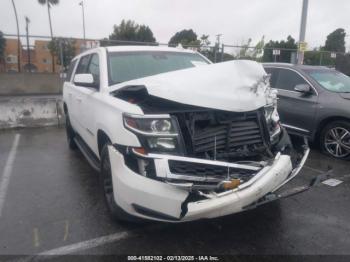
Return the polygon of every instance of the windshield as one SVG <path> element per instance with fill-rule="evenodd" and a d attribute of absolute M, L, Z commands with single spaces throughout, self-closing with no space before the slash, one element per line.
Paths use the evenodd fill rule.
<path fill-rule="evenodd" d="M 110 52 L 108 57 L 109 69 L 109 84 L 111 85 L 122 82 L 158 74 L 192 67 L 209 64 L 206 60 L 198 54 L 193 53 L 175 52 L 166 52 L 158 51 L 142 52 L 138 51 L 136 52 Z"/>
<path fill-rule="evenodd" d="M 307 73 L 316 81 L 323 87 L 328 90 L 334 92 L 342 93 L 343 92 L 347 93 L 350 92 L 350 78 L 347 76 L 335 70 L 307 70 Z"/>

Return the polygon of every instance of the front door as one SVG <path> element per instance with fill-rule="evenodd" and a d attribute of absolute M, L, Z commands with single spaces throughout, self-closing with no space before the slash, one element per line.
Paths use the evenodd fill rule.
<path fill-rule="evenodd" d="M 86 73 L 93 75 L 94 81 L 94 87 L 80 87 L 80 98 L 81 100 L 79 104 L 80 109 L 80 122 L 83 129 L 82 135 L 84 140 L 89 146 L 93 150 L 97 140 L 95 132 L 96 126 L 95 128 L 96 120 L 96 111 L 94 107 L 96 99 L 99 93 L 100 79 L 100 75 L 99 58 L 98 54 L 94 53 L 96 54 L 92 54 L 87 67 Z"/>
<path fill-rule="evenodd" d="M 278 89 L 278 111 L 281 119 L 281 123 L 287 128 L 290 133 L 305 135 L 310 135 L 313 130 L 318 100 L 317 94 L 312 88 L 313 92 L 309 94 L 298 92 L 294 90 L 295 86 L 301 84 L 307 84 L 311 86 L 311 84 L 307 81 L 295 70 L 284 68 L 266 68 L 266 72 L 271 73 L 271 83 L 273 87 Z"/>

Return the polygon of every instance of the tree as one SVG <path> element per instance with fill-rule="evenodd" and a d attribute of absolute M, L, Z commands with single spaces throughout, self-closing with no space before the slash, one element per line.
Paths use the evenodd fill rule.
<path fill-rule="evenodd" d="M 12 0 L 12 4 L 14 11 L 16 21 L 17 33 L 17 60 L 18 72 L 21 72 L 21 67 L 20 50 L 21 49 L 20 42 L 20 37 L 19 28 L 18 17 L 16 8 L 14 0 Z"/>
<path fill-rule="evenodd" d="M 304 55 L 304 64 L 309 65 L 319 65 L 334 66 L 335 64 L 335 59 L 331 57 L 331 53 L 329 52 L 325 52 L 324 47 L 319 47 L 321 48 L 314 48 L 314 50 L 310 51 L 306 51 Z"/>
<path fill-rule="evenodd" d="M 48 6 L 47 7 L 49 22 L 50 32 L 51 40 L 53 40 L 53 34 L 51 18 L 50 8 L 55 5 L 59 4 L 59 0 L 38 0 L 39 4 L 44 5 Z M 55 72 L 55 67 L 54 56 L 52 53 L 52 71 Z"/>
<path fill-rule="evenodd" d="M 260 61 L 264 51 L 265 40 L 265 36 L 263 35 L 261 39 L 256 45 L 251 55 L 253 59 L 258 60 Z"/>
<path fill-rule="evenodd" d="M 345 51 L 345 39 L 346 33 L 344 29 L 340 28 L 338 28 L 327 36 L 327 41 L 326 39 L 324 50 L 329 51 L 336 52 L 340 52 L 344 53 Z"/>
<path fill-rule="evenodd" d="M 350 53 L 346 53 L 348 54 L 341 54 L 337 55 L 336 60 L 336 69 L 340 71 L 349 76 L 350 76 Z"/>
<path fill-rule="evenodd" d="M 252 40 L 253 39 L 249 38 L 246 44 L 242 44 L 242 47 L 239 52 L 239 58 L 245 58 L 249 57 L 248 51 Z"/>
<path fill-rule="evenodd" d="M 308 65 L 320 65 L 335 66 L 337 62 L 346 63 L 344 59 L 345 55 L 342 59 L 337 59 L 331 57 L 331 52 L 335 52 L 344 53 L 345 51 L 345 39 L 346 33 L 344 29 L 339 28 L 334 31 L 328 35 L 325 42 L 325 46 L 321 46 L 318 48 L 316 48 L 312 51 L 305 52 L 304 63 Z M 341 55 L 342 54 L 337 54 L 337 58 Z"/>
<path fill-rule="evenodd" d="M 192 29 L 186 30 L 187 29 L 175 33 L 171 38 L 169 41 L 169 46 L 176 46 L 179 44 L 180 44 L 185 47 L 190 46 L 199 47 L 201 43 L 201 41 L 197 39 L 197 35 Z"/>
<path fill-rule="evenodd" d="M 309 65 L 320 65 L 322 63 L 321 56 L 321 51 L 322 47 L 318 48 L 315 48 L 311 51 L 306 51 L 304 54 L 304 64 Z"/>
<path fill-rule="evenodd" d="M 203 34 L 200 38 L 200 46 L 203 47 L 208 47 L 210 45 L 209 36 L 210 35 L 205 35 Z"/>
<path fill-rule="evenodd" d="M 50 32 L 51 38 L 53 38 L 53 34 L 51 18 L 50 8 L 55 5 L 59 4 L 59 0 L 38 0 L 39 4 L 44 5 L 48 6 L 47 7 L 49 22 Z"/>
<path fill-rule="evenodd" d="M 140 25 L 137 34 L 137 41 L 144 42 L 156 42 L 156 40 L 153 35 L 153 33 L 149 27 L 145 25 Z"/>
<path fill-rule="evenodd" d="M 67 71 L 69 65 L 72 59 L 76 55 L 75 52 L 75 40 L 64 38 L 55 38 L 49 42 L 48 47 L 51 53 L 57 56 L 59 65 L 63 66 L 64 71 Z M 61 54 L 61 50 L 62 52 L 62 57 Z"/>
<path fill-rule="evenodd" d="M 148 26 L 144 25 L 140 25 L 131 20 L 121 20 L 123 21 L 119 24 L 121 25 L 114 25 L 114 29 L 113 32 L 109 37 L 110 40 L 131 41 L 155 43 L 156 41 L 152 31 Z"/>
<path fill-rule="evenodd" d="M 297 45 L 294 38 L 289 35 L 287 38 L 287 41 L 281 40 L 283 41 L 274 41 L 270 40 L 267 44 L 265 44 L 264 50 L 263 61 L 265 62 L 269 62 L 274 61 L 273 53 L 273 49 L 283 49 L 280 51 L 280 55 L 276 57 L 276 61 L 290 63 L 291 61 L 291 57 L 292 53 L 297 51 Z"/>
<path fill-rule="evenodd" d="M 221 62 L 230 61 L 236 59 L 232 54 L 217 52 L 216 57 L 216 62 L 215 59 L 215 52 L 213 48 L 212 50 L 205 52 L 200 52 L 204 55 L 210 60 L 215 63 L 215 62 L 217 63 Z"/>

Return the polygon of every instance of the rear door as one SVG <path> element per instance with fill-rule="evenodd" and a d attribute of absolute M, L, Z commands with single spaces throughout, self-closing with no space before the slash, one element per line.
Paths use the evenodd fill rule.
<path fill-rule="evenodd" d="M 318 100 L 317 92 L 312 88 L 313 92 L 307 95 L 294 90 L 295 86 L 299 84 L 307 84 L 312 87 L 311 83 L 304 78 L 300 73 L 295 70 L 286 68 L 274 68 L 272 67 L 264 69 L 271 74 L 271 84 L 273 87 L 278 89 L 278 111 L 281 119 L 282 125 L 286 127 L 290 133 L 305 135 L 309 135 L 311 134 L 315 119 Z"/>
<path fill-rule="evenodd" d="M 75 129 L 75 123 L 76 117 L 74 114 L 74 109 L 73 111 L 74 103 L 75 105 L 73 94 L 74 96 L 75 89 L 74 91 L 73 77 L 73 73 L 77 64 L 78 59 L 74 59 L 76 60 L 72 60 L 69 66 L 69 69 L 67 73 L 67 76 L 64 83 L 64 96 L 65 102 L 67 105 L 69 115 L 71 124 Z"/>

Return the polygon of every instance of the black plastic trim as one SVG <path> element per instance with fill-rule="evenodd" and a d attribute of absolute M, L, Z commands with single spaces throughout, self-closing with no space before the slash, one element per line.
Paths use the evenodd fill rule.
<path fill-rule="evenodd" d="M 180 221 L 180 219 L 176 217 L 170 216 L 166 214 L 156 211 L 153 210 L 133 203 L 132 205 L 136 212 L 143 215 L 157 219 L 172 221 Z"/>
<path fill-rule="evenodd" d="M 76 134 L 74 140 L 82 153 L 89 163 L 96 171 L 100 172 L 100 162 L 96 155 L 94 153 L 79 135 Z"/>

